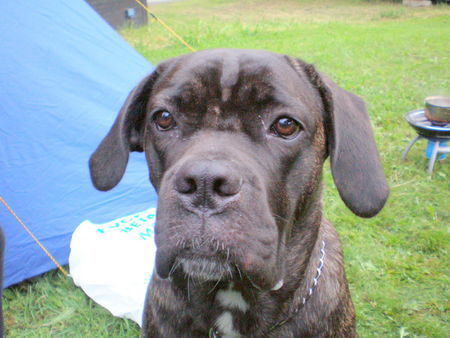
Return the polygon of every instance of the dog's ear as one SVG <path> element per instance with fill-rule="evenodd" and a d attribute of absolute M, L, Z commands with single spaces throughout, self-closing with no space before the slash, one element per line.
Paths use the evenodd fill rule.
<path fill-rule="evenodd" d="M 92 182 L 97 189 L 104 191 L 109 190 L 116 186 L 123 176 L 128 162 L 129 152 L 134 151 L 143 152 L 143 137 L 147 103 L 154 84 L 158 76 L 158 71 L 155 71 L 146 77 L 130 92 L 117 117 L 112 127 L 93 154 L 89 161 L 89 165 Z"/>
<path fill-rule="evenodd" d="M 343 201 L 350 210 L 360 217 L 371 217 L 377 214 L 383 207 L 387 199 L 389 191 L 377 150 L 368 114 L 363 100 L 357 96 L 340 88 L 330 79 L 326 76 L 317 72 L 313 65 L 307 64 L 300 60 L 294 60 L 297 64 L 296 70 L 301 65 L 309 80 L 318 90 L 322 98 L 325 112 L 324 118 L 327 136 L 328 150 L 331 160 L 331 168 L 335 184 Z"/>
<path fill-rule="evenodd" d="M 322 75 L 323 91 L 322 96 L 328 109 L 328 118 L 325 119 L 328 141 L 328 150 L 330 155 L 333 178 L 340 195 L 346 205 L 357 215 L 363 217 L 371 217 L 377 214 L 383 207 L 389 194 L 389 190 L 376 146 L 368 114 L 363 100 L 357 96 L 338 87 L 333 81 Z"/>

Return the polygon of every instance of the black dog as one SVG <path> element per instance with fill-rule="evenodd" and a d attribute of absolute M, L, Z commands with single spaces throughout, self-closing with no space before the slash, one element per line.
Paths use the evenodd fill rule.
<path fill-rule="evenodd" d="M 360 98 L 340 88 L 310 65 L 292 57 L 261 51 L 220 49 L 188 54 L 163 62 L 131 92 L 112 128 L 91 158 L 90 169 L 94 185 L 101 190 L 111 189 L 119 182 L 125 170 L 130 151 L 144 151 L 150 168 L 150 179 L 159 195 L 155 237 L 157 246 L 156 269 L 147 293 L 142 336 L 150 337 L 351 337 L 356 335 L 354 311 L 345 275 L 339 239 L 332 225 L 322 216 L 322 164 L 329 155 L 334 181 L 345 204 L 360 217 L 372 217 L 383 207 L 388 195 L 388 189 L 378 155 L 364 103 Z"/>

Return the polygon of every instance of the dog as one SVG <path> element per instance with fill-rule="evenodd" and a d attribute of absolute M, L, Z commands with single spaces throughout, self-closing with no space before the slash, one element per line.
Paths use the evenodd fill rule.
<path fill-rule="evenodd" d="M 361 217 L 373 217 L 383 208 L 389 191 L 379 158 L 365 104 L 360 98 L 340 88 L 325 75 L 318 72 L 313 65 L 289 56 L 258 50 L 215 49 L 186 54 L 163 62 L 131 91 L 111 129 L 91 157 L 89 162 L 92 181 L 98 190 L 110 190 L 121 180 L 131 151 L 144 152 L 148 163 L 150 180 L 159 195 L 154 239 L 157 247 L 154 273 L 147 292 L 141 337 L 356 337 L 354 310 L 344 270 L 342 253 L 337 233 L 322 211 L 322 167 L 326 157 L 330 156 L 333 179 L 343 201 L 352 212 Z"/>

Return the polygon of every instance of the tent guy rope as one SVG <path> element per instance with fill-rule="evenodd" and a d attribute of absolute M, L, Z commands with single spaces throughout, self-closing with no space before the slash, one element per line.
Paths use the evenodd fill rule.
<path fill-rule="evenodd" d="M 53 262 L 57 267 L 65 276 L 69 276 L 68 272 L 61 266 L 51 254 L 31 231 L 16 214 L 3 198 L 3 197 L 0 196 L 0 201 L 15 218 L 35 241 L 47 255 Z"/>
<path fill-rule="evenodd" d="M 135 0 L 138 4 L 148 12 L 150 16 L 151 16 L 167 30 L 173 35 L 182 43 L 189 49 L 193 52 L 197 51 L 192 47 L 180 36 L 171 28 L 163 21 L 150 11 L 150 9 L 139 0 Z"/>

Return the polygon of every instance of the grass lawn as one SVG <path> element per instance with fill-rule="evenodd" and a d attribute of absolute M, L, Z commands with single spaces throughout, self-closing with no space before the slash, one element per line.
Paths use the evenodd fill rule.
<path fill-rule="evenodd" d="M 377 217 L 367 220 L 356 217 L 345 207 L 333 185 L 328 166 L 325 175 L 325 207 L 327 216 L 336 226 L 341 236 L 345 253 L 347 274 L 357 314 L 358 331 L 361 337 L 446 337 L 450 331 L 448 319 L 449 279 L 449 159 L 436 164 L 432 179 L 426 175 L 425 141 L 415 144 L 406 163 L 400 163 L 400 154 L 415 134 L 403 118 L 405 112 L 422 107 L 425 96 L 439 94 L 450 95 L 450 7 L 412 8 L 386 3 L 351 0 L 187 0 L 152 7 L 153 11 L 180 34 L 196 49 L 224 47 L 265 49 L 302 58 L 327 73 L 341 86 L 361 96 L 366 100 L 391 191 L 390 198 L 385 208 Z M 84 337 L 138 337 L 139 329 L 133 322 L 112 317 L 108 312 L 88 299 L 69 279 L 54 271 L 5 290 L 4 297 L 6 333 L 8 337 L 44 337 L 51 336 Z M 147 26 L 136 29 L 128 28 L 120 31 L 126 40 L 153 63 L 188 52 L 186 48 L 151 19 Z"/>

